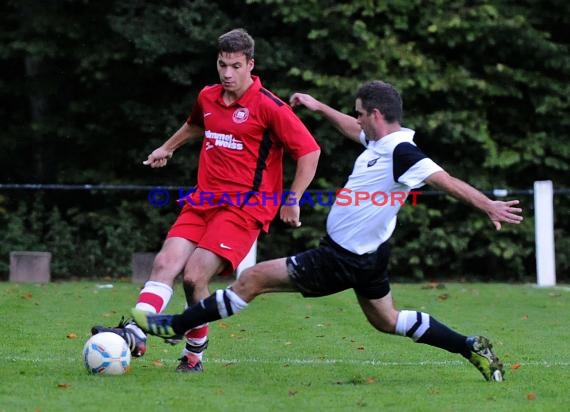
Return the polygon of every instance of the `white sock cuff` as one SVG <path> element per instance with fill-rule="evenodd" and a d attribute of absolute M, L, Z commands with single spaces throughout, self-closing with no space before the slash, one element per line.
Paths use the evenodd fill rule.
<path fill-rule="evenodd" d="M 418 341 L 430 327 L 430 316 L 427 314 L 422 312 L 402 310 L 399 313 L 396 325 L 396 334 L 409 337 L 415 341 Z"/>
<path fill-rule="evenodd" d="M 139 295 L 146 294 L 146 293 L 158 296 L 161 300 L 161 306 L 157 312 L 155 306 L 149 303 L 138 301 L 135 308 L 149 312 L 154 312 L 161 313 L 169 302 L 173 294 L 173 289 L 168 285 L 160 282 L 154 281 L 147 281 L 144 286 Z"/>
<path fill-rule="evenodd" d="M 171 295 L 173 294 L 173 290 L 171 287 L 164 283 L 156 281 L 150 281 L 150 280 L 145 283 L 143 290 L 148 288 L 150 289 L 154 289 L 163 290 L 163 293 L 167 293 Z"/>
<path fill-rule="evenodd" d="M 233 315 L 239 312 L 247 306 L 247 302 L 242 299 L 234 292 L 231 289 L 227 288 L 223 290 L 215 290 L 216 301 L 218 309 L 219 314 L 221 318 L 225 318 Z"/>
<path fill-rule="evenodd" d="M 408 320 L 409 317 L 413 317 L 414 320 L 416 316 L 415 311 L 401 310 L 398 315 L 395 331 L 396 335 L 406 336 Z"/>
<path fill-rule="evenodd" d="M 226 288 L 226 293 L 230 300 L 234 308 L 234 312 L 236 312 L 243 309 L 248 306 L 248 303 L 246 302 L 231 289 L 230 288 Z"/>

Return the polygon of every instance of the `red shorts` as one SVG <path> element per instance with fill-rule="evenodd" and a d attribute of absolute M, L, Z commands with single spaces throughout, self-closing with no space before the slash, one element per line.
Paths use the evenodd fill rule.
<path fill-rule="evenodd" d="M 180 237 L 196 243 L 198 247 L 208 250 L 228 261 L 230 266 L 221 273 L 226 274 L 233 272 L 245 257 L 258 237 L 262 228 L 262 224 L 246 213 L 235 207 L 221 207 L 201 208 L 187 204 L 183 208 L 177 219 L 169 231 L 166 237 Z"/>

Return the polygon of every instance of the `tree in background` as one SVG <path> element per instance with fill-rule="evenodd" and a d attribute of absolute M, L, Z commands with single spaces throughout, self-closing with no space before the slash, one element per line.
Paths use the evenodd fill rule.
<path fill-rule="evenodd" d="M 27 0 L 3 2 L 0 65 L 5 74 L 0 80 L 3 130 L 0 180 L 6 182 L 129 183 L 191 185 L 196 171 L 197 151 L 186 147 L 166 169 L 149 171 L 139 165 L 145 155 L 175 129 L 188 112 L 200 86 L 217 81 L 211 49 L 219 34 L 233 27 L 244 27 L 257 39 L 256 68 L 268 86 L 286 99 L 292 91 L 304 90 L 346 112 L 353 111 L 354 91 L 363 81 L 379 77 L 401 89 L 406 107 L 405 124 L 417 130 L 417 142 L 425 152 L 459 177 L 467 179 L 481 189 L 500 187 L 525 190 L 536 180 L 551 179 L 557 187 L 566 186 L 570 158 L 568 131 L 570 57 L 564 30 L 570 19 L 570 7 L 565 1 L 426 1 L 414 0 L 332 2 L 321 0 L 176 1 L 56 0 L 45 2 Z M 456 206 L 449 198 L 421 197 L 419 207 L 402 210 L 393 267 L 394 275 L 417 278 L 471 275 L 517 280 L 534 273 L 532 205 L 530 198 L 523 198 L 527 220 L 524 225 L 497 235 L 476 212 L 467 219 L 464 208 Z M 338 189 L 361 148 L 342 139 L 335 130 L 305 112 L 298 112 L 322 144 L 323 154 L 313 189 Z M 324 208 L 304 208 L 303 228 L 290 232 L 276 226 L 259 244 L 262 259 L 298 250 L 316 242 L 324 224 Z M 105 216 L 122 202 L 106 198 L 95 201 L 87 196 L 45 194 L 46 210 L 55 205 Z M 563 252 L 570 246 L 567 234 L 570 225 L 568 199 L 559 196 L 556 209 L 558 274 L 563 277 L 570 274 L 570 262 Z M 144 222 L 149 231 L 147 249 L 156 250 L 163 229 Z M 19 193 L 12 193 L 4 200 L 5 219 L 16 213 Z M 133 228 L 142 218 L 131 201 L 119 207 L 132 210 Z M 87 224 L 77 236 L 93 241 Z M 112 233 L 114 225 L 109 219 L 101 219 L 110 228 L 104 233 Z"/>

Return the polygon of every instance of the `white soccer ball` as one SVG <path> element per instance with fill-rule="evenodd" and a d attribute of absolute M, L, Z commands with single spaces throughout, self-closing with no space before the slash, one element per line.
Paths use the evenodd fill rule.
<path fill-rule="evenodd" d="M 126 372 L 130 366 L 131 354 L 128 346 L 123 338 L 116 334 L 111 332 L 103 332 L 94 335 L 88 339 L 83 348 L 83 358 L 85 367 L 90 374 L 99 375 L 120 375 Z"/>

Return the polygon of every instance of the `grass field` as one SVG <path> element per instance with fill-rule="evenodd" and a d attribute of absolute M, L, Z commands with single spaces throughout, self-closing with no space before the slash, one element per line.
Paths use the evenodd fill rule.
<path fill-rule="evenodd" d="M 422 309 L 464 334 L 483 334 L 491 338 L 507 369 L 505 383 L 486 382 L 475 368 L 461 357 L 398 337 L 377 333 L 365 322 L 351 291 L 322 299 L 304 299 L 295 294 L 262 295 L 239 315 L 211 325 L 210 346 L 206 354 L 204 374 L 176 374 L 173 370 L 182 347 L 172 347 L 155 338 L 149 338 L 149 350 L 143 358 L 133 360 L 128 374 L 120 376 L 89 376 L 82 365 L 81 352 L 92 323 L 113 324 L 133 306 L 139 287 L 128 283 L 115 283 L 113 288 L 101 288 L 94 282 L 71 282 L 40 285 L 0 283 L 1 320 L 0 349 L 0 412 L 25 411 L 319 411 L 561 411 L 570 409 L 570 288 L 538 289 L 528 285 L 484 284 L 447 284 L 440 288 L 418 284 L 392 286 L 398 307 Z M 179 286 L 167 312 L 175 312 L 182 307 L 182 292 Z"/>

